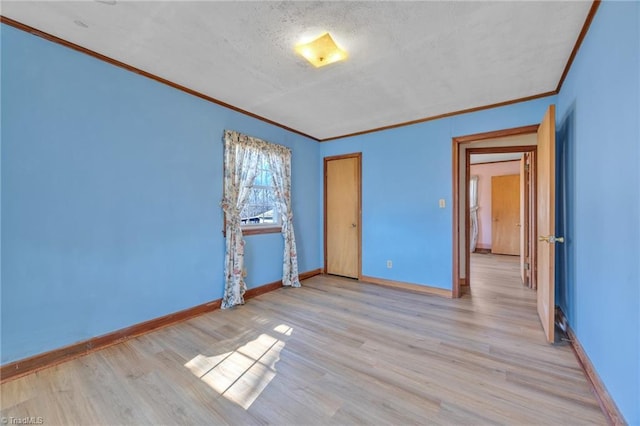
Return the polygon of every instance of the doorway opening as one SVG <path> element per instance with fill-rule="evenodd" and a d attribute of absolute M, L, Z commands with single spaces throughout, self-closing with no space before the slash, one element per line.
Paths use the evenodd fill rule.
<path fill-rule="evenodd" d="M 536 289 L 535 270 L 535 211 L 536 207 L 535 166 L 536 145 L 531 145 L 501 147 L 467 148 L 465 168 L 467 172 L 465 197 L 465 238 L 467 251 L 465 258 L 466 285 L 462 289 L 468 290 L 472 280 L 470 265 L 471 255 L 475 252 L 518 257 L 520 281 L 527 287 Z M 520 138 L 522 143 L 531 141 L 531 136 L 524 135 Z"/>
<path fill-rule="evenodd" d="M 469 244 L 469 206 L 468 199 L 470 150 L 481 148 L 493 148 L 497 150 L 532 152 L 535 157 L 531 164 L 533 168 L 530 178 L 535 188 L 531 192 L 536 195 L 532 200 L 530 209 L 535 220 L 531 220 L 532 230 L 526 243 L 529 244 L 531 254 L 530 273 L 536 287 L 537 301 L 536 307 L 547 341 L 552 344 L 555 340 L 554 322 L 555 312 L 555 276 L 556 266 L 555 243 L 564 243 L 564 236 L 556 236 L 555 221 L 556 158 L 555 135 L 555 105 L 551 104 L 546 110 L 540 124 L 498 131 L 453 138 L 453 203 L 454 207 L 453 220 L 453 275 L 452 292 L 454 297 L 460 297 L 464 286 L 471 283 L 470 277 Z M 529 142 L 523 145 L 523 139 L 531 138 Z"/>
<path fill-rule="evenodd" d="M 522 229 L 518 253 L 522 252 L 521 261 L 521 278 L 530 286 L 535 286 L 535 216 L 535 155 L 537 147 L 536 133 L 539 125 L 534 125 L 453 138 L 453 175 L 454 179 L 453 209 L 454 213 L 453 242 L 453 297 L 459 297 L 468 290 L 471 283 L 470 268 L 472 227 L 470 196 L 471 160 L 472 156 L 492 154 L 517 154 L 521 158 L 522 170 L 518 173 L 523 175 L 522 183 L 529 183 L 528 196 L 524 196 L 524 187 L 522 203 L 523 209 L 522 221 L 517 222 Z M 528 226 L 522 227 L 523 222 Z"/>

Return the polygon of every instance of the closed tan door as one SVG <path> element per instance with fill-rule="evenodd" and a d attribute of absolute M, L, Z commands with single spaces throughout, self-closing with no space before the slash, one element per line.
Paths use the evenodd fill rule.
<path fill-rule="evenodd" d="M 550 105 L 538 129 L 537 144 L 537 231 L 539 235 L 537 245 L 537 309 L 548 343 L 554 343 L 555 295 L 555 244 L 564 242 L 564 238 L 555 236 L 555 105 Z"/>
<path fill-rule="evenodd" d="M 492 223 L 492 253 L 512 255 L 520 255 L 520 177 L 517 173 L 516 175 L 496 176 L 492 177 L 491 209 Z"/>
<path fill-rule="evenodd" d="M 343 156 L 325 158 L 325 273 L 354 278 L 359 278 L 360 272 L 360 210 L 361 154 L 355 154 Z"/>

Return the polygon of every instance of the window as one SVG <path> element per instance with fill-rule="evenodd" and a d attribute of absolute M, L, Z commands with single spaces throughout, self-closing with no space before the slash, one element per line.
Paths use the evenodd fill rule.
<path fill-rule="evenodd" d="M 225 216 L 225 292 L 220 307 L 224 309 L 244 303 L 243 295 L 246 289 L 243 277 L 244 253 L 244 244 L 243 235 L 281 232 L 284 240 L 282 282 L 284 286 L 299 287 L 297 256 L 291 208 L 291 150 L 286 147 L 269 143 L 231 130 L 224 130 L 224 191 L 221 206 Z"/>
<path fill-rule="evenodd" d="M 249 192 L 247 196 L 247 200 L 240 214 L 242 226 L 245 230 L 273 227 L 278 227 L 278 232 L 281 225 L 280 215 L 277 207 L 275 189 L 269 164 L 266 158 L 262 157 L 258 162 L 256 177 L 253 185 L 247 188 Z"/>

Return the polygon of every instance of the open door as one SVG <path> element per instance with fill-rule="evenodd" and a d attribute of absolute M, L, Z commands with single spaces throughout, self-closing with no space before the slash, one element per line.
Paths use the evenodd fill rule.
<path fill-rule="evenodd" d="M 524 152 L 521 160 L 520 169 L 520 200 L 521 212 L 520 216 L 521 232 L 520 271 L 523 284 L 524 285 L 535 290 L 535 278 L 534 270 L 537 235 L 535 232 L 535 224 L 537 212 L 535 210 L 535 195 L 534 174 L 535 166 L 533 163 L 535 159 L 534 152 Z"/>
<path fill-rule="evenodd" d="M 537 309 L 548 343 L 554 343 L 555 293 L 555 243 L 564 242 L 563 237 L 555 237 L 555 105 L 550 105 L 538 129 L 537 136 L 537 231 L 539 235 L 537 245 Z"/>
<path fill-rule="evenodd" d="M 520 274 L 523 285 L 528 286 L 528 270 L 525 268 L 528 261 L 527 238 L 528 222 L 527 224 L 528 214 L 528 192 L 527 175 L 528 169 L 527 167 L 528 153 L 524 153 L 520 160 L 520 187 L 519 191 L 520 199 L 520 216 L 519 220 L 520 234 Z"/>

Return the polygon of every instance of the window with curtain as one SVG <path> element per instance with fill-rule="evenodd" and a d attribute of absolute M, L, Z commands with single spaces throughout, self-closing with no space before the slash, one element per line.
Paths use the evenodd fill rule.
<path fill-rule="evenodd" d="M 222 302 L 223 310 L 244 303 L 243 296 L 246 290 L 243 274 L 244 270 L 244 243 L 243 234 L 250 227 L 268 226 L 272 229 L 279 229 L 283 236 L 284 242 L 282 282 L 284 286 L 300 287 L 294 231 L 291 198 L 291 151 L 286 147 L 274 144 L 233 131 L 226 130 L 224 134 L 224 195 L 221 206 L 225 214 L 225 290 Z"/>
<path fill-rule="evenodd" d="M 469 183 L 469 197 L 470 213 L 469 211 L 471 228 L 469 246 L 470 252 L 475 252 L 477 244 L 479 230 L 478 215 L 478 177 L 479 176 L 475 175 L 471 177 Z"/>

